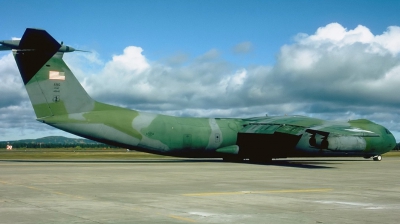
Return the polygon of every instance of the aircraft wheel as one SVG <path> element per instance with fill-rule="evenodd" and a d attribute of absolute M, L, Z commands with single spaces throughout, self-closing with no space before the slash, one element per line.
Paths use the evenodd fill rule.
<path fill-rule="evenodd" d="M 381 161 L 382 160 L 382 156 L 380 155 L 376 155 L 378 156 L 374 156 L 373 159 L 375 161 Z"/>

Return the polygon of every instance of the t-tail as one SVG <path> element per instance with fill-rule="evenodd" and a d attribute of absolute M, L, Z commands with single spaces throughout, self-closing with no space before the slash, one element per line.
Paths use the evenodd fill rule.
<path fill-rule="evenodd" d="M 67 52 L 80 51 L 68 46 L 59 43 L 48 33 L 44 30 L 28 28 L 25 32 L 20 40 L 10 40 L 0 41 L 0 50 L 12 50 L 23 81 L 27 91 L 38 121 L 79 136 L 111 145 L 157 153 L 164 153 L 168 146 L 156 140 L 150 141 L 141 134 L 140 130 L 148 126 L 158 116 L 144 113 L 139 116 L 139 112 L 125 108 L 110 105 L 98 102 L 91 98 L 79 82 L 63 60 L 63 54 Z M 134 123 L 133 118 L 138 118 Z"/>
<path fill-rule="evenodd" d="M 75 51 L 74 48 L 60 44 L 50 35 L 44 30 L 28 28 L 25 32 L 20 40 L 0 41 L 0 50 L 12 50 L 23 81 L 36 115 L 39 120 L 54 116 L 78 113 L 90 111 L 94 108 L 95 102 L 87 93 L 62 59 L 64 53 Z"/>

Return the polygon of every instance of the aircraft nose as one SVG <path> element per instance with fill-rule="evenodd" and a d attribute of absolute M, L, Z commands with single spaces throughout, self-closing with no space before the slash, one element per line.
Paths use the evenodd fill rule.
<path fill-rule="evenodd" d="M 397 143 L 396 144 L 396 140 L 391 132 L 385 128 L 386 136 L 383 140 L 385 145 L 387 145 L 388 151 L 394 149 Z"/>
<path fill-rule="evenodd" d="M 391 135 L 392 139 L 391 144 L 392 147 L 390 148 L 394 149 L 395 148 L 397 144 L 396 140 L 392 134 Z"/>

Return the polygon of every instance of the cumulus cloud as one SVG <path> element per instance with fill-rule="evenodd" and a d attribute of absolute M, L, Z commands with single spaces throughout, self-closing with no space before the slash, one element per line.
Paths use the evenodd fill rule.
<path fill-rule="evenodd" d="M 165 59 L 161 60 L 161 63 L 165 63 L 170 66 L 180 66 L 188 61 L 189 57 L 189 55 L 182 52 L 180 52 Z"/>
<path fill-rule="evenodd" d="M 69 54 L 65 59 L 84 86 L 93 97 L 100 101 L 146 111 L 182 116 L 215 117 L 234 117 L 293 114 L 297 114 L 333 120 L 343 120 L 366 118 L 385 125 L 392 131 L 400 132 L 397 122 L 400 118 L 398 112 L 400 108 L 400 27 L 392 26 L 381 34 L 373 34 L 367 27 L 360 25 L 353 29 L 348 29 L 337 23 L 332 23 L 318 29 L 312 34 L 296 34 L 294 43 L 282 46 L 276 56 L 276 63 L 272 65 L 253 65 L 246 67 L 240 67 L 222 58 L 218 49 L 212 49 L 192 59 L 182 53 L 160 61 L 150 61 L 141 47 L 129 46 L 106 62 L 101 61 L 98 54 Z M 1 100 L 0 109 L 21 105 L 28 100 L 25 93 L 21 93 L 22 85 L 11 56 L 4 56 L 0 61 L 0 73 L 13 88 L 1 92 L 15 98 L 11 100 Z M 244 42 L 235 46 L 233 51 L 245 53 L 252 49 L 251 42 Z"/>
<path fill-rule="evenodd" d="M 94 91 L 99 98 L 135 108 L 178 115 L 213 116 L 256 116 L 266 114 L 300 114 L 337 120 L 338 119 L 371 118 L 380 123 L 391 122 L 393 118 L 390 111 L 397 111 L 400 104 L 400 69 L 399 50 L 400 36 L 399 27 L 390 27 L 382 34 L 374 35 L 367 27 L 360 25 L 353 29 L 348 29 L 337 23 L 333 23 L 317 29 L 314 34 L 297 34 L 293 44 L 282 46 L 277 55 L 276 64 L 251 66 L 246 68 L 238 67 L 220 58 L 218 51 L 213 49 L 180 67 L 176 67 L 146 60 L 150 65 L 141 72 L 131 72 L 129 77 L 120 77 L 130 84 L 118 89 L 114 96 L 102 91 Z M 246 42 L 237 45 L 238 49 L 245 49 L 252 44 Z M 111 71 L 100 73 L 104 77 L 112 76 Z M 139 50 L 136 57 L 146 57 Z M 125 52 L 119 56 L 123 58 L 130 57 Z M 386 113 L 388 120 L 383 119 L 381 115 Z M 97 83 L 103 82 L 101 77 Z M 395 130 L 399 129 L 392 125 Z M 378 118 L 377 113 L 381 114 Z"/>
<path fill-rule="evenodd" d="M 0 108 L 2 108 L 14 105 L 16 101 L 17 102 L 25 101 L 28 99 L 27 94 L 23 86 L 21 77 L 18 74 L 18 69 L 11 53 L 0 57 L 0 72 L 1 76 L 0 89 Z"/>
<path fill-rule="evenodd" d="M 397 87 L 399 83 L 399 60 L 396 42 L 391 41 L 398 39 L 397 27 L 389 27 L 387 31 L 381 35 L 373 35 L 367 27 L 359 25 L 354 30 L 348 30 L 336 22 L 320 28 L 313 35 L 301 34 L 296 36 L 296 42 L 290 45 L 284 45 L 278 53 L 276 64 L 272 66 L 262 65 L 240 68 L 220 58 L 218 50 L 213 49 L 179 67 L 148 61 L 140 48 L 127 47 L 121 55 L 114 56 L 113 60 L 107 63 L 102 72 L 92 78 L 88 82 L 93 93 L 101 99 L 140 109 L 147 109 L 159 111 L 172 110 L 178 111 L 188 109 L 216 110 L 230 108 L 251 107 L 273 105 L 282 108 L 282 112 L 297 113 L 312 109 L 316 110 L 307 113 L 319 113 L 326 102 L 335 103 L 342 111 L 353 105 L 379 105 L 387 107 L 395 107 L 400 101 L 396 96 L 399 91 Z M 293 110 L 278 106 L 285 104 L 294 104 L 298 102 L 305 103 L 304 107 L 289 107 Z M 254 110 L 252 114 L 260 114 L 265 112 Z M 242 42 L 236 46 L 245 46 Z M 129 52 L 130 48 L 137 50 Z"/>
<path fill-rule="evenodd" d="M 72 135 L 43 124 L 36 121 L 36 117 L 24 86 L 14 59 L 11 52 L 0 57 L 0 134 L 0 141 L 24 139 L 29 138 L 37 138 L 52 135 L 62 135 L 70 137 L 74 137 Z"/>
<path fill-rule="evenodd" d="M 243 42 L 238 44 L 234 46 L 232 50 L 233 50 L 233 53 L 238 54 L 245 54 L 251 52 L 253 49 L 253 44 L 249 41 L 245 41 L 247 42 Z"/>
<path fill-rule="evenodd" d="M 290 86 L 289 92 L 293 99 L 308 101 L 319 101 L 340 102 L 343 107 L 356 104 L 363 105 L 378 105 L 394 107 L 400 104 L 400 98 L 394 96 L 400 94 L 399 83 L 399 60 L 397 46 L 400 35 L 394 27 L 389 27 L 384 34 L 375 36 L 365 27 L 359 26 L 352 30 L 345 29 L 340 24 L 334 23 L 318 29 L 314 35 L 301 35 L 295 44 L 283 46 L 278 56 L 278 60 L 273 72 L 282 78 L 282 85 Z M 386 38 L 391 37 L 386 42 L 382 42 L 382 37 Z"/>

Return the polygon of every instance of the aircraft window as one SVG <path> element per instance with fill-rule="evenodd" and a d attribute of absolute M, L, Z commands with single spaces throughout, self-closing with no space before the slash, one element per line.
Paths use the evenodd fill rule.
<path fill-rule="evenodd" d="M 387 134 L 391 134 L 391 132 L 387 129 L 385 127 L 385 130 Z"/>

